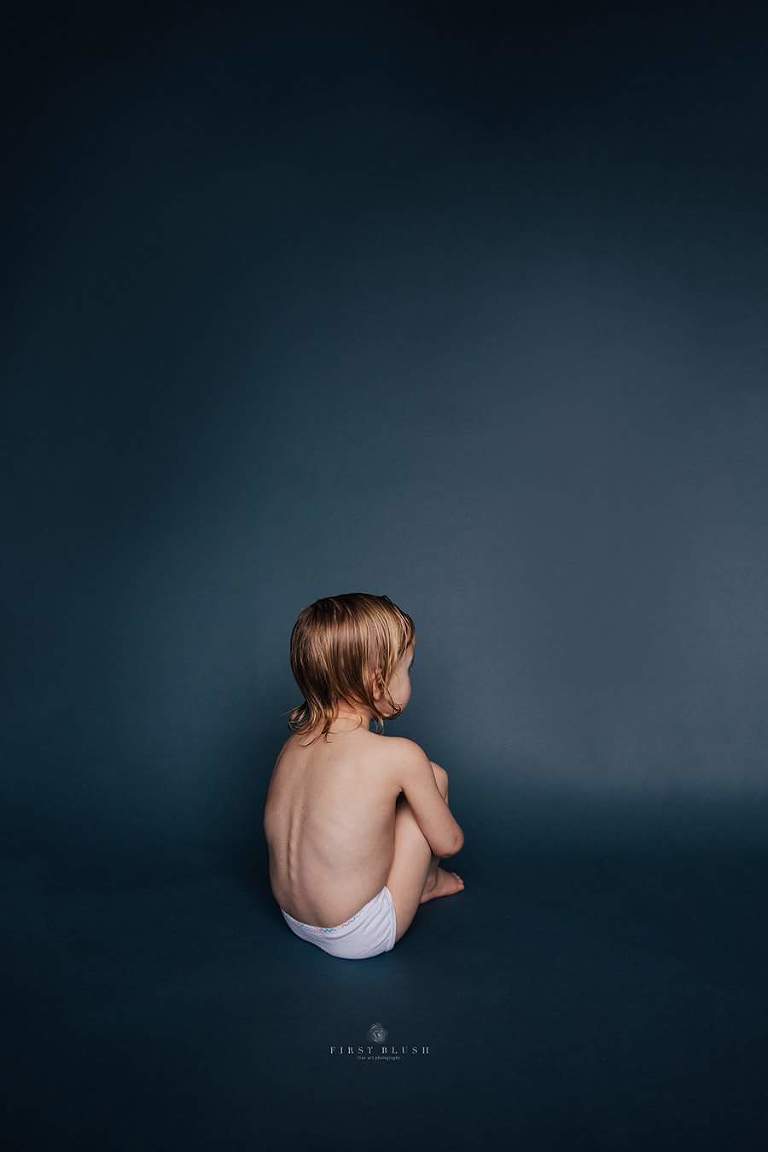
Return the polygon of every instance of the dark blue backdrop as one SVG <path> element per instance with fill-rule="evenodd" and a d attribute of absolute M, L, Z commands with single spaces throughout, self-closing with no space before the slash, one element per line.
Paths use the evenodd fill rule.
<path fill-rule="evenodd" d="M 15 999 L 38 1019 L 57 990 L 60 1053 L 139 1052 L 138 1011 L 88 978 L 86 957 L 107 948 L 103 981 L 115 993 L 129 978 L 114 898 L 119 875 L 157 903 L 133 906 L 130 939 L 148 954 L 166 956 L 156 934 L 188 907 L 191 925 L 200 893 L 156 895 L 174 877 L 198 876 L 211 912 L 231 906 L 206 887 L 209 866 L 249 870 L 261 916 L 270 907 L 264 886 L 260 807 L 289 711 L 299 700 L 288 666 L 288 636 L 298 610 L 321 595 L 361 590 L 386 593 L 414 617 L 419 638 L 412 705 L 388 730 L 422 742 L 450 770 L 452 802 L 466 834 L 464 909 L 474 888 L 492 892 L 496 912 L 519 883 L 503 874 L 509 852 L 618 851 L 630 844 L 647 860 L 673 848 L 756 860 L 766 832 L 766 169 L 764 135 L 768 58 L 765 17 L 715 9 L 538 5 L 534 11 L 422 4 L 195 6 L 44 11 L 25 5 L 8 23 L 5 261 L 11 286 L 3 351 L 6 684 L 3 699 L 5 845 Z M 642 1147 L 663 1100 L 686 1088 L 699 1109 L 712 1099 L 705 1076 L 679 1074 L 647 1089 L 647 1113 L 600 1131 L 556 1101 L 547 1123 L 501 1110 L 510 1065 L 494 1052 L 451 1131 L 522 1140 L 528 1150 L 582 1133 L 579 1147 Z M 27 1123 L 43 1081 L 32 1142 L 91 1139 L 100 1147 L 166 1147 L 157 1101 L 118 1127 L 115 1085 L 132 1082 L 124 1063 L 105 1073 L 89 1125 L 74 1087 L 34 1074 L 39 1052 L 27 1031 L 16 1066 L 16 1123 Z M 727 931 L 742 964 L 721 1004 L 719 1053 L 765 1054 L 733 997 L 756 987 L 765 942 L 748 938 L 752 913 L 742 874 L 721 903 L 737 917 Z M 203 1147 L 251 1147 L 257 1121 L 214 1141 L 228 1092 L 235 1094 L 226 1060 L 194 1096 L 209 1101 Z M 464 1043 L 513 1027 L 502 995 L 453 1025 Z M 725 1133 L 757 1131 L 750 1084 L 718 1115 Z M 253 931 L 245 881 L 218 939 Z M 283 1018 L 257 1014 L 249 1034 L 259 1033 L 262 1056 L 283 1035 Z M 508 972 L 489 935 L 475 961 L 490 982 Z M 649 1051 L 684 1033 L 699 1007 L 645 1039 Z M 289 948 L 278 922 L 267 919 L 256 955 Z M 393 1001 L 420 1020 L 406 965 Z M 304 1091 L 328 1073 L 300 1055 L 294 1071 Z M 184 1030 L 188 1005 L 168 1013 L 167 1042 Z M 134 994 L 160 996 L 153 959 Z M 190 1065 L 170 1062 L 166 1087 L 190 1082 Z M 110 927 L 92 939 L 94 899 Z"/>

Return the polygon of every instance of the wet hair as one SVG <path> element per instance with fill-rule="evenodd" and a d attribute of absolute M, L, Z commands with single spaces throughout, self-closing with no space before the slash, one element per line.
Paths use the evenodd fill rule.
<path fill-rule="evenodd" d="M 325 739 L 340 702 L 367 707 L 372 713 L 381 733 L 384 729 L 384 717 L 374 699 L 374 689 L 378 687 L 384 694 L 395 716 L 403 710 L 392 698 L 387 686 L 396 667 L 415 637 L 415 627 L 412 618 L 386 596 L 361 593 L 348 593 L 319 599 L 302 610 L 292 630 L 290 641 L 290 659 L 292 672 L 304 699 L 302 704 L 290 710 L 288 724 L 295 733 L 305 733 L 322 722 L 321 734 Z"/>

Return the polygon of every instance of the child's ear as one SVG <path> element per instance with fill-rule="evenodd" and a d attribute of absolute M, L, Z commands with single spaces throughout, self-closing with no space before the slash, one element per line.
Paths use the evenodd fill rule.
<path fill-rule="evenodd" d="M 377 700 L 383 698 L 386 689 L 381 668 L 377 667 L 373 673 L 372 682 L 372 692 L 374 700 Z"/>

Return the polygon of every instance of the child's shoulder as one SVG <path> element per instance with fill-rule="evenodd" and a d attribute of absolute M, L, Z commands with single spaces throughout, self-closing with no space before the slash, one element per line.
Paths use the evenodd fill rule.
<path fill-rule="evenodd" d="M 377 740 L 381 746 L 383 755 L 391 762 L 401 763 L 405 760 L 415 762 L 429 760 L 425 750 L 415 741 L 405 737 L 393 736 L 378 736 Z"/>

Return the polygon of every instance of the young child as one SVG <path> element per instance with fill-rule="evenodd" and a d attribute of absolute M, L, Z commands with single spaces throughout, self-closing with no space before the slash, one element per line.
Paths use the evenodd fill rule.
<path fill-rule="evenodd" d="M 263 825 L 268 848 L 270 887 L 288 925 L 296 935 L 340 959 L 365 959 L 393 949 L 412 922 L 420 903 L 462 891 L 462 877 L 438 867 L 439 858 L 458 854 L 464 843 L 463 831 L 448 807 L 448 773 L 409 738 L 383 736 L 384 721 L 402 713 L 411 697 L 410 671 L 415 653 L 414 621 L 386 596 L 352 593 L 320 599 L 301 611 L 290 637 L 291 668 L 305 701 L 289 713 L 290 736 L 278 755 L 266 798 Z M 369 730 L 374 719 L 380 731 Z"/>

